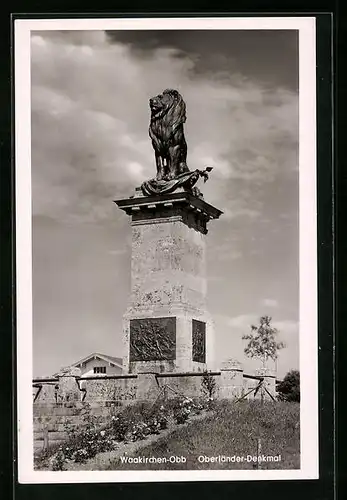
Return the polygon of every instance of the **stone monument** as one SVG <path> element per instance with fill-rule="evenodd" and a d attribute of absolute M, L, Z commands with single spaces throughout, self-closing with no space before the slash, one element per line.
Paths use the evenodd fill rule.
<path fill-rule="evenodd" d="M 213 322 L 206 308 L 206 244 L 207 224 L 210 220 L 219 218 L 222 212 L 204 201 L 202 193 L 195 185 L 200 177 L 207 181 L 211 167 L 201 170 L 190 171 L 186 163 L 187 149 L 183 127 L 186 117 L 186 106 L 180 94 L 176 90 L 168 89 L 150 100 L 151 116 L 149 132 L 154 150 L 157 169 L 156 177 L 145 182 L 135 190 L 135 194 L 125 199 L 114 202 L 131 217 L 132 235 L 131 278 L 131 292 L 129 304 L 124 317 L 123 329 L 125 353 L 123 359 L 124 372 L 133 373 L 187 372 L 208 370 L 213 360 Z"/>

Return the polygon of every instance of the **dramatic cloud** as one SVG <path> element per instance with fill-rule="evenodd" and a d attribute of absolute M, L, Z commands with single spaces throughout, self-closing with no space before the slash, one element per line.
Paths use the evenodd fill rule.
<path fill-rule="evenodd" d="M 147 131 L 149 119 L 148 98 L 168 87 L 178 88 L 182 92 L 188 108 L 186 131 L 188 142 L 188 160 L 191 168 L 215 167 L 204 192 L 211 202 L 216 202 L 222 197 L 230 199 L 225 205 L 226 217 L 256 217 L 260 214 L 264 183 L 270 183 L 281 173 L 293 174 L 296 168 L 297 114 L 297 95 L 283 88 L 268 88 L 237 73 L 228 74 L 224 71 L 204 74 L 194 72 L 195 58 L 173 48 L 156 48 L 144 58 L 125 45 L 113 42 L 102 32 L 44 32 L 32 36 L 32 150 L 34 214 L 45 215 L 60 219 L 104 220 L 113 216 L 112 197 L 130 194 L 135 185 L 154 175 L 155 169 L 152 149 Z M 258 198 L 254 198 L 254 188 L 258 190 Z"/>
<path fill-rule="evenodd" d="M 281 335 L 289 346 L 281 352 L 279 372 L 297 366 L 298 265 L 298 96 L 295 90 L 297 74 L 295 49 L 287 52 L 293 36 L 280 32 L 275 37 L 278 43 L 272 60 L 273 34 L 232 33 L 232 56 L 228 55 L 228 44 L 213 33 L 181 37 L 156 34 L 156 44 L 149 43 L 149 35 L 142 33 L 136 43 L 128 43 L 132 36 L 129 32 L 122 41 L 101 31 L 52 32 L 33 33 L 31 45 L 32 113 L 33 269 L 34 323 L 34 362 L 36 375 L 48 374 L 95 351 L 119 356 L 122 349 L 122 316 L 126 308 L 130 290 L 130 230 L 128 218 L 111 201 L 133 194 L 134 188 L 155 175 L 154 155 L 148 135 L 149 114 L 148 99 L 168 87 L 178 88 L 187 103 L 186 137 L 188 144 L 188 164 L 191 169 L 214 166 L 209 180 L 203 187 L 205 199 L 225 212 L 219 221 L 209 223 L 207 248 L 208 308 L 215 320 L 217 362 L 229 357 L 244 358 L 242 334 L 270 308 L 274 310 Z M 252 365 L 245 359 L 245 369 L 252 370 Z M 286 64 L 280 64 L 282 54 L 286 54 Z"/>

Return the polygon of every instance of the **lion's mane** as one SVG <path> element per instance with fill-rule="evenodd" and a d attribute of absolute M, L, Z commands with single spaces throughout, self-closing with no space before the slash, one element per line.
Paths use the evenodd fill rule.
<path fill-rule="evenodd" d="M 151 118 L 151 122 L 155 121 L 160 119 L 164 128 L 174 128 L 182 124 L 186 121 L 186 106 L 184 101 L 181 95 L 175 90 L 167 89 L 162 92 L 164 98 L 166 98 L 164 107 L 158 113 L 152 112 Z M 161 102 L 164 103 L 163 99 Z"/>

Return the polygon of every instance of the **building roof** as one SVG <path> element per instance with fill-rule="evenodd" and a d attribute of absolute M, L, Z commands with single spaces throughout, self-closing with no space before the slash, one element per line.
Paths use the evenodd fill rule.
<path fill-rule="evenodd" d="M 76 367 L 80 366 L 83 363 L 87 362 L 92 359 L 94 358 L 98 358 L 108 362 L 120 368 L 122 368 L 122 358 L 115 357 L 99 353 L 92 353 L 86 357 L 71 365 L 71 366 Z"/>

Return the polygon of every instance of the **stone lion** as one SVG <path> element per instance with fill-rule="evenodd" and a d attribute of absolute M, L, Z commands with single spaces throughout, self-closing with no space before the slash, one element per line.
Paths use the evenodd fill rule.
<path fill-rule="evenodd" d="M 153 97 L 149 100 L 151 112 L 151 116 L 149 129 L 149 133 L 155 153 L 156 164 L 157 168 L 156 180 L 170 180 L 185 172 L 189 172 L 186 162 L 187 152 L 187 146 L 184 134 L 183 124 L 186 120 L 186 105 L 178 90 L 166 89 L 163 93 Z"/>

